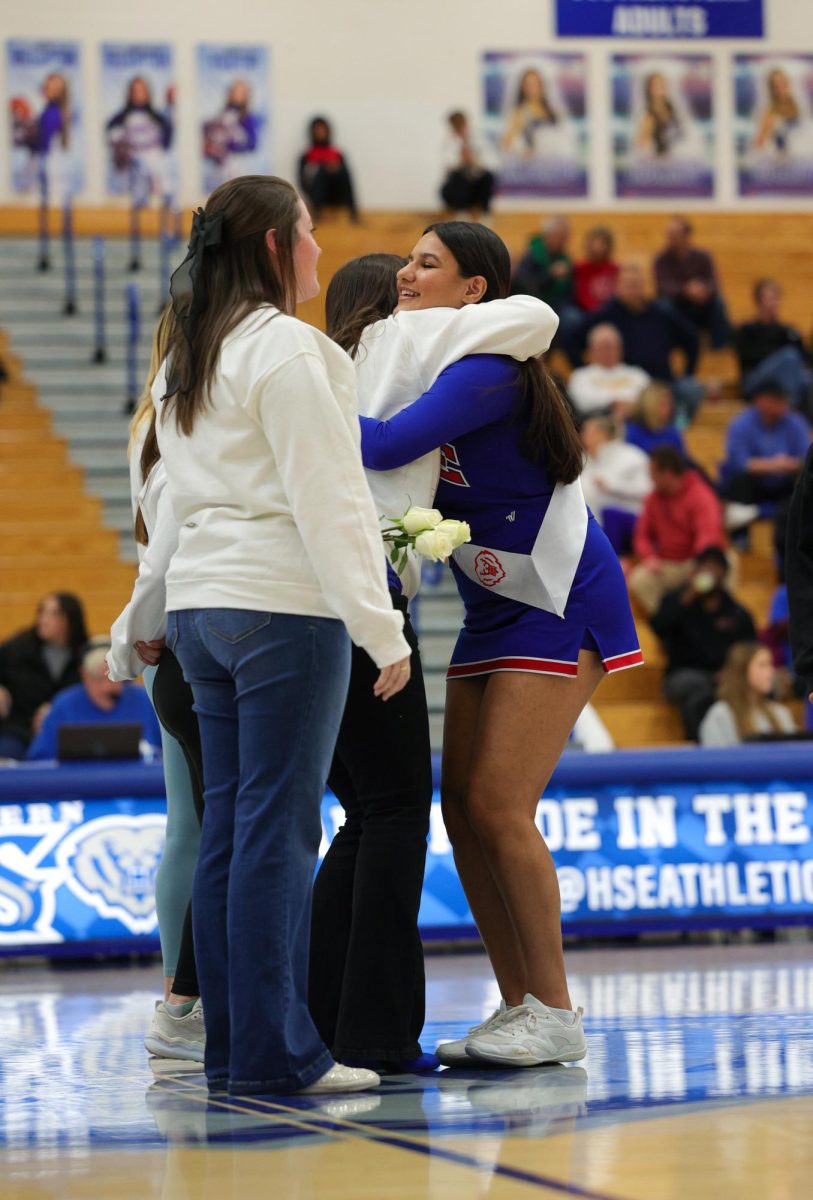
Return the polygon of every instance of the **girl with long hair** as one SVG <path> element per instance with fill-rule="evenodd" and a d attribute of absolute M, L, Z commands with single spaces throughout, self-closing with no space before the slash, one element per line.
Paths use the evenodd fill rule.
<path fill-rule="evenodd" d="M 318 248 L 307 209 L 292 185 L 274 177 L 244 176 L 219 186 L 195 217 L 187 257 L 173 276 L 171 290 L 178 328 L 153 388 L 159 445 L 180 535 L 167 576 L 167 645 L 176 655 L 193 690 L 203 749 L 205 812 L 193 894 L 195 950 L 206 1023 L 205 1071 L 210 1087 L 240 1093 L 358 1090 L 378 1085 L 376 1073 L 335 1064 L 307 1008 L 307 973 L 312 879 L 321 838 L 320 806 L 348 686 L 351 637 L 370 654 L 378 669 L 370 690 L 386 702 L 409 682 L 409 648 L 387 590 L 380 530 L 359 457 L 354 372 L 349 357 L 324 335 L 294 318 L 295 304 L 318 295 Z"/>
<path fill-rule="evenodd" d="M 766 82 L 767 102 L 761 118 L 755 141 L 757 149 L 763 149 L 768 145 L 781 157 L 788 157 L 790 132 L 798 125 L 801 117 L 799 106 L 793 92 L 793 85 L 786 71 L 780 68 L 774 68 L 768 74 Z"/>
<path fill-rule="evenodd" d="M 668 157 L 675 143 L 682 136 L 683 131 L 676 107 L 670 97 L 668 81 L 662 72 L 651 72 L 644 78 L 644 112 L 640 125 L 637 139 L 638 149 L 658 158 Z"/>
<path fill-rule="evenodd" d="M 551 856 L 535 824 L 536 807 L 576 720 L 604 674 L 642 662 L 622 571 L 609 543 L 587 510 L 580 490 L 581 446 L 564 400 L 537 358 L 520 364 L 495 355 L 478 355 L 455 362 L 419 400 L 385 422 L 362 418 L 362 452 L 368 468 L 388 471 L 442 446 L 437 505 L 445 515 L 469 522 L 473 541 L 453 553 L 451 566 L 467 614 L 448 671 L 441 791 L 444 817 L 463 885 L 503 996 L 499 1009 L 465 1038 L 437 1047 L 440 1060 L 452 1064 L 476 1060 L 515 1066 L 582 1059 L 586 1051 L 580 1013 L 573 1013 L 564 970 L 557 877 Z M 487 302 L 507 294 L 511 279 L 508 249 L 494 233 L 479 225 L 451 222 L 429 226 L 398 276 L 400 310 Z"/>
<path fill-rule="evenodd" d="M 786 705 L 775 702 L 772 697 L 776 674 L 771 653 L 767 646 L 751 641 L 734 644 L 729 651 L 718 681 L 717 700 L 704 716 L 699 729 L 700 745 L 718 747 L 735 746 L 754 736 L 799 732 L 796 722 Z"/>
<path fill-rule="evenodd" d="M 531 157 L 538 152 L 537 137 L 540 129 L 557 125 L 560 119 L 549 99 L 544 78 L 538 68 L 528 68 L 522 74 L 508 125 L 500 143 L 504 150 L 516 150 L 526 157 Z"/>
<path fill-rule="evenodd" d="M 414 558 L 400 577 L 388 566 L 392 604 L 404 614 L 405 634 L 412 649 L 413 672 L 407 687 L 385 707 L 375 703 L 369 690 L 376 666 L 361 646 L 353 647 L 351 681 L 328 783 L 345 810 L 346 821 L 333 839 L 315 883 L 310 966 L 310 1007 L 318 1028 L 334 1055 L 389 1071 L 424 1070 L 438 1065 L 434 1055 L 421 1055 L 419 1040 L 425 1013 L 424 963 L 418 924 L 433 787 L 428 714 L 417 640 L 407 612 L 407 599 L 417 591 L 419 571 Z M 465 297 L 455 306 L 392 315 L 397 303 L 397 273 L 406 260 L 379 253 L 352 260 L 334 275 L 326 296 L 327 333 L 355 359 L 361 410 L 382 417 L 392 416 L 430 386 L 445 367 L 467 353 L 500 352 L 523 360 L 547 350 L 556 327 L 556 317 L 547 305 L 530 297 L 512 297 L 495 304 L 491 315 Z M 440 472 L 440 451 L 434 447 L 421 460 L 384 473 L 367 473 L 378 513 L 398 517 L 410 505 L 431 506 Z"/>

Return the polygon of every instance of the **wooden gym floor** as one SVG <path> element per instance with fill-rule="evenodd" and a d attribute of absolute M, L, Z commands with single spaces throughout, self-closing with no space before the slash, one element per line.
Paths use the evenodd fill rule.
<path fill-rule="evenodd" d="M 386 1077 L 377 1093 L 341 1097 L 209 1098 L 200 1074 L 155 1074 L 140 1042 L 160 979 L 156 967 L 61 969 L 0 965 L 0 1197 L 4 1200 L 188 1200 L 234 1200 L 255 1194 L 281 1200 L 493 1200 L 572 1196 L 590 1200 L 794 1200 L 809 1192 L 813 1155 L 813 969 L 809 943 L 577 950 L 568 957 L 573 1000 L 585 1006 L 589 1053 L 581 1065 L 520 1071 L 449 1069 L 428 1076 Z M 495 990 L 483 955 L 429 957 L 427 1047 L 460 1033 L 494 1007 Z"/>

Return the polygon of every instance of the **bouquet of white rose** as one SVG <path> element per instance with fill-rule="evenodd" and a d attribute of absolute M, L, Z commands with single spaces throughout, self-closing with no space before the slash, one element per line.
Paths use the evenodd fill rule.
<path fill-rule="evenodd" d="M 401 518 L 381 517 L 382 521 L 388 522 L 388 527 L 382 531 L 383 540 L 390 548 L 390 557 L 394 567 L 401 574 L 407 563 L 408 551 L 412 549 L 421 556 L 435 561 L 447 559 L 454 549 L 471 540 L 471 530 L 467 523 L 445 518 L 439 510 L 411 506 Z"/>

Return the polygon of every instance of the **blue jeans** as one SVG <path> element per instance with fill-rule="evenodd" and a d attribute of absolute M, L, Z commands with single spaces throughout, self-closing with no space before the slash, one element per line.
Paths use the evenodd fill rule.
<path fill-rule="evenodd" d="M 742 381 L 743 395 L 750 400 L 765 384 L 777 384 L 787 392 L 795 406 L 806 413 L 811 385 L 811 370 L 805 363 L 800 351 L 794 346 L 786 346 L 770 354 L 760 363 L 745 374 Z"/>
<path fill-rule="evenodd" d="M 195 609 L 168 613 L 167 643 L 176 655 L 193 690 L 202 743 L 206 807 L 192 897 L 195 947 L 207 1031 L 205 1069 L 210 1085 L 241 1093 L 292 1092 L 313 1082 L 330 1068 L 333 1060 L 317 1032 L 307 1006 L 307 986 L 312 882 L 321 836 L 320 805 L 346 698 L 350 666 L 350 642 L 342 622 L 332 619 L 231 609 Z"/>

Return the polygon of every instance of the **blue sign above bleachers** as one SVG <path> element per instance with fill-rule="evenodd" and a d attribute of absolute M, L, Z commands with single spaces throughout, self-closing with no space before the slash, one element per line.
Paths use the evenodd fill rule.
<path fill-rule="evenodd" d="M 556 0 L 556 33 L 562 37 L 601 37 L 673 39 L 732 38 L 758 38 L 764 36 L 764 0 Z"/>

